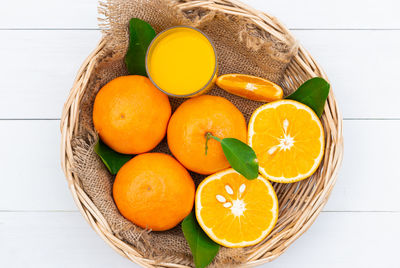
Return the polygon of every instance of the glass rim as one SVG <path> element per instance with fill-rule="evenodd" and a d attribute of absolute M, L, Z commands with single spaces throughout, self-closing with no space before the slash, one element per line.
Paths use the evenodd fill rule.
<path fill-rule="evenodd" d="M 193 96 L 207 89 L 207 88 L 213 80 L 216 74 L 218 67 L 216 50 L 214 45 L 210 38 L 203 32 L 199 29 L 191 26 L 183 25 L 179 25 L 177 26 L 173 26 L 166 29 L 157 34 L 153 39 L 149 45 L 146 52 L 145 59 L 145 67 L 148 77 L 154 86 L 161 91 L 166 94 L 173 97 L 188 97 Z M 159 86 L 155 82 L 150 75 L 148 61 L 149 53 L 156 40 L 160 38 L 161 35 L 170 30 L 177 28 L 188 28 L 196 31 L 205 36 L 211 45 L 214 53 L 215 63 L 213 72 L 210 78 L 204 86 L 198 90 L 192 93 L 183 95 L 175 94 L 168 92 L 164 90 Z"/>

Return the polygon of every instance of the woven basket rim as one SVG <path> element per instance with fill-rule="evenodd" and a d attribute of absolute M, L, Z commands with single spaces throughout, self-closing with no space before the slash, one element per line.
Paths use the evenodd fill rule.
<path fill-rule="evenodd" d="M 101 51 L 105 47 L 106 41 L 102 38 L 96 48 L 86 59 L 79 70 L 68 98 L 63 107 L 60 126 L 61 130 L 61 165 L 67 180 L 70 191 L 79 210 L 91 227 L 116 251 L 123 256 L 144 267 L 189 267 L 178 263 L 164 263 L 143 257 L 135 248 L 116 237 L 103 216 L 82 188 L 79 178 L 72 171 L 73 153 L 71 143 L 72 135 L 77 131 L 79 116 L 79 104 L 85 89 L 88 84 L 90 76 L 94 69 Z M 330 138 L 326 143 L 325 157 L 321 164 L 324 170 L 324 184 L 312 189 L 313 197 L 306 211 L 302 211 L 302 217 L 289 229 L 278 232 L 265 243 L 260 243 L 248 254 L 246 263 L 240 266 L 245 267 L 250 267 L 262 264 L 273 260 L 279 256 L 299 237 L 310 227 L 326 203 L 336 181 L 337 176 L 343 157 L 343 149 L 342 118 L 332 90 L 331 89 L 322 118 L 325 130 L 329 130 Z M 254 9 L 236 0 L 200 0 L 182 3 L 179 7 L 183 9 L 201 6 L 227 13 L 246 17 L 259 27 L 281 40 L 289 36 L 295 40 L 293 36 L 287 28 L 274 17 Z M 328 80 L 327 76 L 323 70 L 303 47 L 299 45 L 298 54 L 294 56 L 286 71 L 282 84 L 288 86 L 304 81 L 312 77 L 320 76 Z M 269 251 L 268 243 L 284 240 L 282 245 Z"/>

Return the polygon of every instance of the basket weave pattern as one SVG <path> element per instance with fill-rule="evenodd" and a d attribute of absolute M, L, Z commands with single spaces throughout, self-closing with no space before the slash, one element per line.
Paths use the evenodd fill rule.
<path fill-rule="evenodd" d="M 274 184 L 280 203 L 279 219 L 272 233 L 262 242 L 248 249 L 246 262 L 241 266 L 249 267 L 268 262 L 276 258 L 286 250 L 289 246 L 293 242 L 307 230 L 315 220 L 325 204 L 336 181 L 337 173 L 341 163 L 343 152 L 342 121 L 334 96 L 331 90 L 321 119 L 324 126 L 326 138 L 325 156 L 319 168 L 311 178 L 297 183 L 289 184 Z M 72 172 L 73 154 L 71 141 L 78 128 L 79 110 L 81 100 L 89 81 L 90 75 L 94 70 L 106 41 L 103 39 L 85 61 L 79 71 L 64 107 L 61 119 L 61 163 L 74 199 L 81 213 L 96 232 L 117 252 L 144 267 L 188 267 L 178 263 L 161 263 L 151 259 L 146 259 L 131 245 L 126 243 L 115 236 L 103 216 L 84 191 L 78 177 Z M 187 1 L 179 6 L 183 9 L 197 7 L 202 7 L 248 18 L 261 29 L 282 40 L 291 34 L 277 19 L 234 0 Z M 325 73 L 304 48 L 300 46 L 297 55 L 293 58 L 286 71 L 281 84 L 284 88 L 292 90 L 296 88 L 311 77 L 319 76 L 328 80 Z"/>

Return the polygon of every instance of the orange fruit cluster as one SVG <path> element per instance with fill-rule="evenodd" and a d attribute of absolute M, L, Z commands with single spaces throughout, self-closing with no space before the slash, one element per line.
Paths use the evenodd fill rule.
<path fill-rule="evenodd" d="M 134 75 L 118 77 L 107 84 L 97 93 L 93 109 L 93 123 L 101 139 L 115 151 L 126 154 L 139 154 L 120 169 L 116 177 L 113 189 L 113 194 L 116 205 L 123 216 L 139 226 L 157 231 L 167 230 L 174 227 L 186 216 L 190 213 L 194 203 L 194 184 L 189 174 L 185 168 L 201 174 L 211 174 L 229 167 L 229 163 L 224 155 L 220 144 L 214 140 L 208 141 L 208 152 L 205 156 L 205 136 L 208 132 L 220 138 L 231 137 L 246 142 L 247 136 L 247 128 L 245 120 L 241 112 L 230 102 L 222 97 L 212 96 L 202 96 L 189 99 L 179 107 L 171 118 L 171 108 L 168 97 L 154 86 L 148 78 L 141 76 Z M 164 137 L 168 128 L 168 144 L 172 153 L 179 161 L 165 154 L 153 153 L 142 154 L 153 150 Z"/>
<path fill-rule="evenodd" d="M 263 240 L 273 229 L 278 217 L 278 199 L 269 180 L 282 183 L 289 183 L 305 179 L 313 174 L 321 162 L 324 152 L 324 130 L 318 117 L 308 106 L 292 100 L 282 100 L 283 92 L 279 86 L 265 79 L 238 74 L 220 76 L 217 81 L 218 86 L 233 94 L 259 101 L 273 101 L 258 108 L 253 114 L 247 127 L 244 116 L 232 103 L 222 97 L 205 95 L 189 99 L 179 106 L 172 116 L 168 97 L 154 86 L 148 78 L 140 76 L 125 76 L 114 79 L 103 87 L 96 96 L 93 111 L 93 123 L 101 139 L 115 151 L 126 154 L 138 154 L 121 168 L 116 177 L 113 188 L 113 196 L 118 209 L 124 217 L 141 227 L 157 231 L 168 230 L 180 223 L 191 211 L 194 204 L 196 217 L 201 227 L 212 240 L 227 247 L 241 247 L 253 245 Z M 208 133 L 220 139 L 235 138 L 248 144 L 255 151 L 259 164 L 260 175 L 255 180 L 248 180 L 230 167 L 219 142 L 213 139 L 208 141 L 208 153 L 205 153 L 206 137 Z M 167 133 L 168 147 L 174 157 L 160 153 L 147 153 L 158 145 Z M 209 176 L 202 181 L 196 192 L 194 183 L 188 170 Z"/>

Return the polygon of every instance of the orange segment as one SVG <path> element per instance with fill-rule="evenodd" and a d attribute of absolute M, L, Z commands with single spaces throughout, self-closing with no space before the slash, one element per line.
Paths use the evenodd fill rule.
<path fill-rule="evenodd" d="M 287 183 L 295 182 L 307 178 L 313 174 L 318 167 L 322 159 L 324 152 L 324 133 L 322 125 L 319 119 L 312 109 L 305 105 L 292 100 L 280 100 L 260 106 L 253 114 L 249 122 L 248 143 L 255 151 L 260 165 L 260 173 L 269 179 L 276 182 Z"/>
<path fill-rule="evenodd" d="M 248 180 L 232 169 L 229 169 L 210 176 L 205 179 L 199 186 L 196 193 L 195 203 L 197 220 L 202 228 L 213 241 L 227 247 L 241 247 L 250 246 L 258 243 L 266 237 L 271 231 L 275 225 L 278 217 L 278 201 L 274 190 L 271 184 L 264 178 L 260 176 L 253 180 Z"/>
<path fill-rule="evenodd" d="M 217 79 L 216 83 L 219 87 L 232 94 L 245 98 L 253 100 L 258 101 L 268 102 L 277 100 L 282 99 L 283 95 L 283 91 L 280 86 L 266 79 L 254 76 L 242 74 L 226 74 L 221 76 Z"/>

